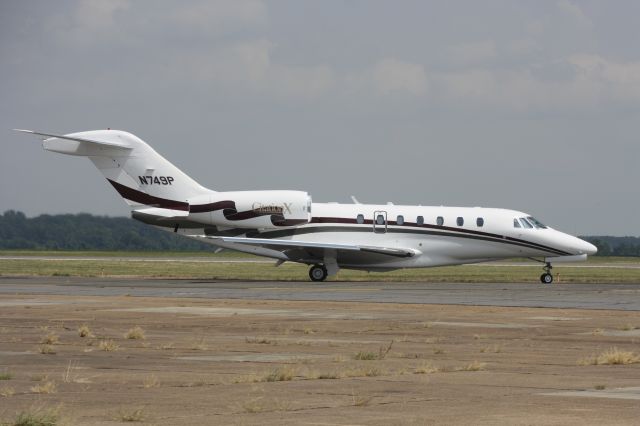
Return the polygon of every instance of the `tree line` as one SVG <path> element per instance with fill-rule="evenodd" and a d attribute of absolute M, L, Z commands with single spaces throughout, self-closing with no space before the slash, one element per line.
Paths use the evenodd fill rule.
<path fill-rule="evenodd" d="M 77 214 L 42 215 L 30 218 L 20 211 L 9 210 L 0 215 L 0 249 L 65 250 L 130 250 L 185 251 L 212 250 L 211 245 L 176 235 L 170 232 L 163 231 L 126 217 L 117 217 L 97 216 L 85 213 Z M 581 236 L 598 247 L 598 256 L 640 256 L 640 237 Z"/>

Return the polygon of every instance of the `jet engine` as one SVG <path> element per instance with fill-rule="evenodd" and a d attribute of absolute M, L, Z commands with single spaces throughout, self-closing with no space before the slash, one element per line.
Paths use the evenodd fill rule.
<path fill-rule="evenodd" d="M 243 228 L 255 228 L 259 229 L 301 225 L 309 222 L 311 217 L 311 197 L 307 192 L 299 191 L 276 191 L 247 191 L 219 192 L 209 195 L 196 197 L 188 200 L 189 206 L 189 214 L 188 219 L 199 223 L 224 227 Z"/>

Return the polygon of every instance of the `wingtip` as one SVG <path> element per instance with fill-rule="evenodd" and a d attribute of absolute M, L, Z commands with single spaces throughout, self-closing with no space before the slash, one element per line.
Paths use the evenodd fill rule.
<path fill-rule="evenodd" d="M 21 129 L 11 129 L 14 131 L 26 133 L 34 134 L 35 132 L 31 130 Z"/>

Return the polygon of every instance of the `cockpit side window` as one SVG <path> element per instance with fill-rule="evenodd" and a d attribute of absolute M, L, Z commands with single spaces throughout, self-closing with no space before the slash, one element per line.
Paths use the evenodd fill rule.
<path fill-rule="evenodd" d="M 513 222 L 514 226 L 514 228 L 521 228 L 520 222 L 519 222 L 517 218 L 514 218 Z"/>
<path fill-rule="evenodd" d="M 532 225 L 528 222 L 526 218 L 520 218 L 520 222 L 521 222 L 524 228 L 529 228 L 529 229 L 533 228 L 533 225 Z"/>
<path fill-rule="evenodd" d="M 536 219 L 532 217 L 527 217 L 527 220 L 535 226 L 536 228 L 541 229 L 547 229 L 547 226 L 546 226 L 542 223 Z"/>

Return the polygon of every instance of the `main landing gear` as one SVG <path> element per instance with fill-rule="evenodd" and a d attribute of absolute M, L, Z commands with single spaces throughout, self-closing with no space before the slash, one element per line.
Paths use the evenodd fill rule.
<path fill-rule="evenodd" d="M 540 277 L 541 282 L 544 284 L 551 284 L 553 281 L 553 275 L 551 274 L 551 270 L 552 268 L 551 263 L 547 262 L 543 268 L 545 272 Z"/>
<path fill-rule="evenodd" d="M 317 265 L 319 264 L 312 266 L 309 271 L 309 276 L 312 281 L 317 282 L 323 281 L 327 278 L 328 274 L 328 272 L 325 266 L 323 265 Z"/>

